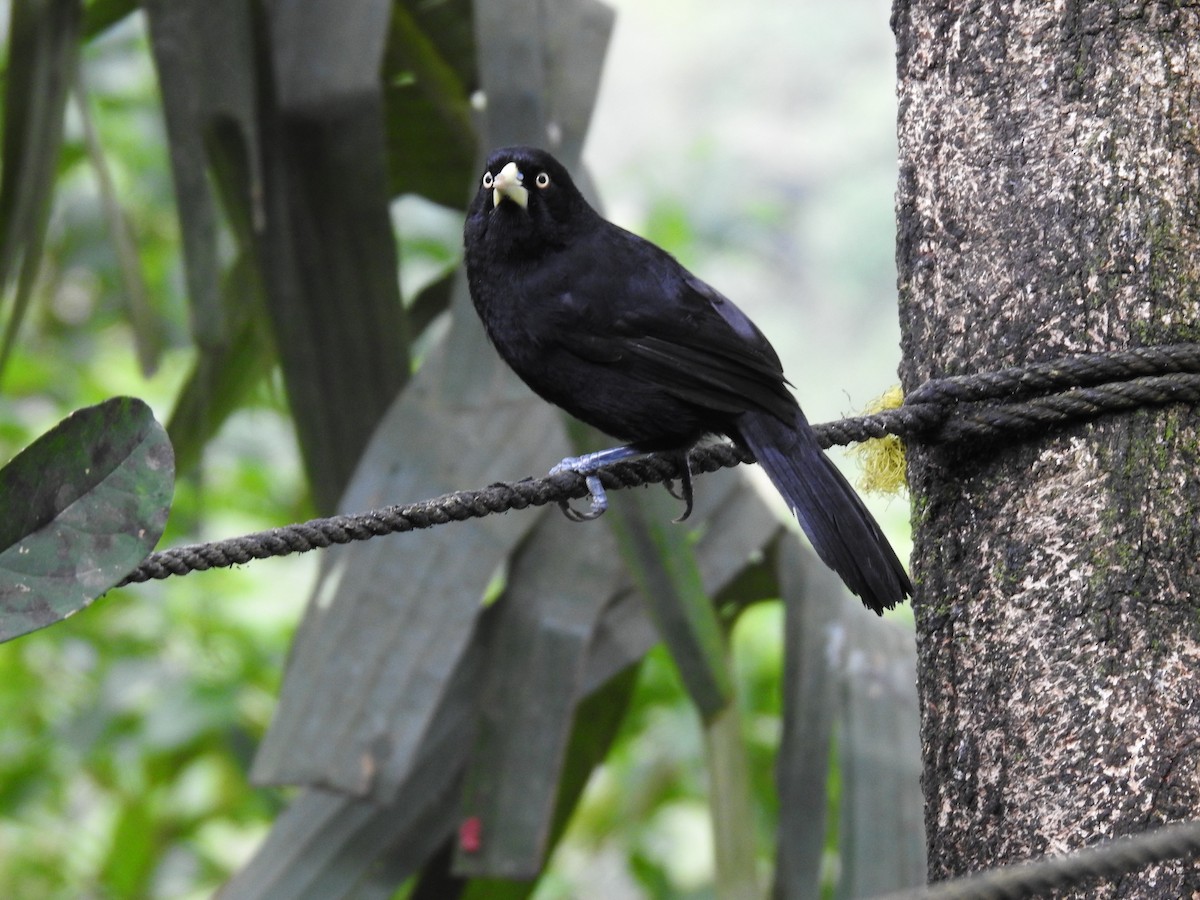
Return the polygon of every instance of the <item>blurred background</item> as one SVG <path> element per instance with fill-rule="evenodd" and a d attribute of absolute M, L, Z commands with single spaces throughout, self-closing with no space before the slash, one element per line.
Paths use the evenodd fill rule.
<path fill-rule="evenodd" d="M 765 0 L 726 6 L 669 0 L 618 0 L 616 28 L 584 157 L 610 218 L 662 245 L 751 314 L 774 343 L 811 421 L 851 415 L 895 382 L 899 351 L 894 288 L 894 65 L 886 1 L 852 0 L 834 6 L 803 0 Z M 115 591 L 70 621 L 0 647 L 0 895 L 11 897 L 206 897 L 252 855 L 289 794 L 247 785 L 249 762 L 274 710 L 288 648 L 315 573 L 316 559 L 301 556 Z M 73 409 L 123 392 L 145 398 L 166 422 L 194 364 L 178 224 L 159 92 L 142 13 L 134 13 L 85 43 L 79 79 L 85 101 L 71 100 L 43 261 L 28 315 L 0 386 L 0 458 L 7 459 Z M 711 897 L 713 866 L 700 738 L 674 668 L 661 649 L 650 654 L 616 747 L 593 781 L 535 897 Z M 203 449 L 203 464 L 180 482 L 164 546 L 224 537 L 314 516 L 280 377 L 264 378 Z M 780 731 L 781 606 L 770 602 L 749 609 L 733 633 L 735 668 L 746 717 L 765 869 L 776 811 L 770 770 Z M 399 236 L 403 293 L 409 298 L 455 264 L 459 256 L 461 214 L 408 196 L 392 205 Z M 146 299 L 162 322 L 162 353 L 154 373 L 144 374 L 133 351 L 125 252 L 136 255 Z M 909 554 L 907 498 L 867 498 L 903 559 Z M 115 230 L 106 193 L 118 198 L 128 220 Z M 9 3 L 0 2 L 7 59 Z M 227 262 L 235 250 L 225 236 L 219 248 Z M 114 235 L 123 227 L 133 243 L 124 249 Z"/>

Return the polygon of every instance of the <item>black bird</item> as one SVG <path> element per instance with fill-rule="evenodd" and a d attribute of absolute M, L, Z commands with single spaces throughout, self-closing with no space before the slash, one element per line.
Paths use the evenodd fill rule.
<path fill-rule="evenodd" d="M 729 300 L 688 271 L 663 249 L 603 219 L 586 201 L 563 166 L 544 150 L 514 145 L 492 152 L 464 225 L 465 260 L 472 299 L 493 344 L 507 364 L 540 396 L 589 424 L 625 442 L 627 446 L 564 461 L 553 471 L 572 470 L 587 476 L 593 499 L 589 519 L 603 512 L 606 501 L 595 470 L 604 462 L 652 451 L 685 452 L 708 434 L 724 434 L 751 450 L 797 518 L 821 559 L 872 609 L 880 613 L 912 593 L 912 584 L 881 530 L 850 485 L 823 453 L 807 420 L 787 386 L 779 358 L 761 331 Z M 684 480 L 684 493 L 690 509 L 690 480 Z"/>

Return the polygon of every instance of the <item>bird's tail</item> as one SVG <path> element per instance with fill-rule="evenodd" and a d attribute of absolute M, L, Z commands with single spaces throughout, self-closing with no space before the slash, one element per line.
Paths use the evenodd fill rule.
<path fill-rule="evenodd" d="M 769 414 L 751 411 L 740 416 L 737 425 L 739 439 L 752 451 L 780 494 L 788 503 L 820 558 L 843 579 L 847 586 L 878 614 L 912 594 L 912 583 L 879 526 L 849 483 L 823 452 L 804 414 L 797 408 L 795 422 L 788 424 Z"/>

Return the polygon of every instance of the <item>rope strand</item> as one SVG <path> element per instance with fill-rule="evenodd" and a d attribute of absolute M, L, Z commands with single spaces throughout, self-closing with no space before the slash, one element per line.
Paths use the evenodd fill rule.
<path fill-rule="evenodd" d="M 894 434 L 907 440 L 941 444 L 1002 439 L 1104 414 L 1173 404 L 1200 402 L 1200 344 L 1183 344 L 1102 354 L 1083 355 L 973 375 L 931 379 L 910 394 L 900 408 L 813 426 L 824 449 Z M 483 489 L 459 491 L 423 501 L 355 514 L 323 518 L 209 543 L 183 546 L 152 554 L 119 584 L 126 585 L 296 553 L 505 512 L 587 497 L 585 478 L 571 472 L 553 476 L 496 484 Z M 679 479 L 683 474 L 677 458 L 669 453 L 610 463 L 598 473 L 605 489 L 618 489 Z M 688 454 L 693 475 L 755 461 L 748 451 L 728 443 L 697 447 Z"/>

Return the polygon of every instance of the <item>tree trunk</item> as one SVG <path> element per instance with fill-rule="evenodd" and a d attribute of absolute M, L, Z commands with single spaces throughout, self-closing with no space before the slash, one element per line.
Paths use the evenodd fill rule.
<path fill-rule="evenodd" d="M 1193 409 L 1174 407 L 1112 416 L 1018 441 L 972 448 L 910 446 L 909 471 L 914 506 L 916 602 L 930 879 L 937 880 L 1018 859 L 1058 852 L 1200 814 L 1200 420 Z M 961 3 L 896 0 L 893 23 L 898 42 L 900 183 L 898 260 L 906 389 L 933 377 L 982 371 L 1069 354 L 1200 339 L 1200 7 L 1193 3 Z M 1166 863 L 1087 896 L 1184 897 L 1200 883 L 1193 867 Z"/>

